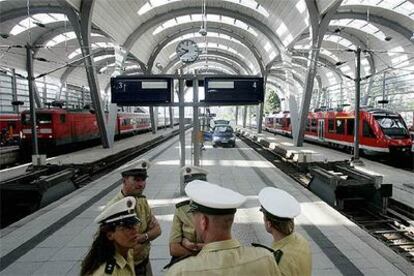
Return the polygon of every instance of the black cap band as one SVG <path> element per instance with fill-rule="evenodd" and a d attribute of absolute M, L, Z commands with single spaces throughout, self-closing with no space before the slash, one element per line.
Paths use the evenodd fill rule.
<path fill-rule="evenodd" d="M 190 210 L 187 212 L 198 212 L 211 215 L 226 215 L 235 214 L 237 210 L 236 208 L 222 209 L 213 208 L 202 205 L 197 203 L 193 201 L 191 201 L 190 206 Z"/>
<path fill-rule="evenodd" d="M 262 206 L 261 205 L 260 211 L 264 213 L 266 217 L 270 220 L 279 221 L 288 221 L 293 219 L 291 218 L 285 218 L 276 216 L 270 213 Z"/>

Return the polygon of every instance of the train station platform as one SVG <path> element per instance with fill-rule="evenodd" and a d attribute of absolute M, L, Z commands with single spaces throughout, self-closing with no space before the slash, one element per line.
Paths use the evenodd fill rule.
<path fill-rule="evenodd" d="M 150 132 L 143 133 L 121 139 L 115 141 L 113 147 L 109 149 L 104 149 L 101 145 L 53 157 L 47 158 L 46 163 L 59 165 L 70 164 L 79 164 L 92 163 L 107 157 L 143 144 L 150 141 L 158 139 L 169 134 L 178 129 L 178 125 L 173 128 L 166 128 L 160 129 L 154 134 Z M 2 181 L 18 176 L 24 173 L 31 164 L 32 163 L 28 163 L 2 170 L 0 170 Z"/>
<path fill-rule="evenodd" d="M 361 229 L 275 167 L 238 139 L 235 148 L 216 148 L 206 145 L 206 150 L 202 151 L 201 166 L 209 171 L 208 180 L 237 191 L 247 196 L 248 200 L 237 212 L 233 231 L 234 237 L 246 244 L 253 242 L 271 245 L 271 238 L 264 227 L 257 197 L 260 190 L 267 186 L 274 186 L 288 191 L 301 202 L 302 213 L 296 220 L 296 230 L 310 241 L 313 261 L 313 275 L 412 275 L 413 266 L 390 249 Z M 105 204 L 119 191 L 121 182 L 120 172 L 134 166 L 134 160 L 125 165 L 49 205 L 28 217 L 1 230 L 1 238 L 0 275 L 79 275 L 80 263 L 92 243 L 97 226 L 93 221 Z M 148 158 L 152 163 L 145 193 L 153 210 L 161 225 L 162 235 L 153 242 L 150 256 L 154 275 L 163 275 L 162 267 L 169 262 L 168 239 L 174 211 L 174 204 L 180 200 L 179 189 L 179 155 L 178 136 L 149 151 L 138 158 Z M 189 134 L 187 136 L 187 164 L 190 164 Z"/>
<path fill-rule="evenodd" d="M 279 152 L 284 152 L 285 156 L 291 158 L 305 162 L 326 162 L 351 160 L 352 155 L 348 153 L 311 143 L 304 142 L 303 147 L 295 147 L 293 144 L 292 138 L 280 135 L 276 135 L 265 131 L 258 135 L 256 130 L 238 127 L 238 129 L 246 133 L 250 137 L 257 137 L 258 141 L 266 140 L 269 144 L 269 148 L 273 148 L 277 147 Z M 396 201 L 404 204 L 414 209 L 414 172 L 394 167 L 362 157 L 359 158 L 363 163 L 362 165 L 354 164 L 356 169 L 367 173 L 371 175 L 382 177 L 382 183 L 387 184 L 393 184 L 392 198 Z"/>

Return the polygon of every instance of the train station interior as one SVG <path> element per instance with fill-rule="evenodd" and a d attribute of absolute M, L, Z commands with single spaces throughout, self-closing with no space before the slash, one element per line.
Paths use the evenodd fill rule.
<path fill-rule="evenodd" d="M 108 202 L 118 195 L 125 179 L 123 172 L 136 169 L 143 160 L 149 164 L 145 169 L 147 180 L 143 194 L 154 217 L 159 223 L 161 234 L 153 239 L 147 236 L 148 252 L 146 259 L 154 275 L 172 275 L 173 268 L 202 257 L 197 255 L 166 268 L 172 259 L 170 234 L 174 226 L 176 211 L 184 200 L 193 200 L 186 189 L 191 168 L 201 168 L 202 179 L 241 194 L 246 199 L 236 212 L 231 233 L 242 245 L 249 246 L 253 243 L 272 246 L 272 237 L 265 226 L 260 191 L 269 187 L 287 191 L 300 205 L 300 214 L 294 218 L 294 231 L 308 241 L 312 258 L 311 275 L 413 275 L 414 261 L 414 0 L 0 0 L 0 270 L 0 275 L 80 275 L 83 263 L 100 228 L 95 219 L 109 207 Z M 134 275 L 152 275 L 138 273 L 136 262 Z M 283 272 L 280 264 L 282 275 L 303 275 Z"/>

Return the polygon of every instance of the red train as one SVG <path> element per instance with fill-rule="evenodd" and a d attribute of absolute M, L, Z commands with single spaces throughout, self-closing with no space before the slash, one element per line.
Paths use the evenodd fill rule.
<path fill-rule="evenodd" d="M 45 148 L 53 148 L 59 146 L 82 142 L 97 139 L 100 137 L 99 131 L 95 115 L 86 110 L 69 110 L 58 108 L 45 108 L 36 110 L 37 132 L 39 146 Z M 138 132 L 150 129 L 150 118 L 148 113 L 126 113 L 122 112 L 117 114 L 115 135 L 118 137 L 125 134 Z M 28 110 L 21 113 L 22 131 L 22 147 L 29 147 L 31 143 L 31 131 L 30 114 Z"/>
<path fill-rule="evenodd" d="M 366 153 L 410 153 L 412 142 L 408 129 L 402 117 L 397 113 L 390 111 L 379 109 L 369 108 L 360 110 L 359 138 L 360 142 L 360 148 Z M 355 119 L 354 112 L 338 111 L 323 111 L 309 112 L 305 132 L 305 139 L 341 148 L 353 148 L 354 125 Z M 270 115 L 265 118 L 265 129 L 271 132 L 287 135 L 291 135 L 291 121 L 289 112 Z"/>
<path fill-rule="evenodd" d="M 21 122 L 19 114 L 15 113 L 10 113 L 8 114 L 0 114 L 0 144 L 1 146 L 5 146 L 18 145 L 20 141 L 21 133 Z"/>

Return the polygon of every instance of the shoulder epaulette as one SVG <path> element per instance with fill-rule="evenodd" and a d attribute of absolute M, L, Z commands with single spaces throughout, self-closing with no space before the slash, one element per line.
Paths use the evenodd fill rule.
<path fill-rule="evenodd" d="M 252 246 L 257 247 L 265 248 L 266 249 L 273 253 L 275 259 L 278 264 L 279 264 L 280 261 L 283 255 L 283 251 L 279 249 L 280 250 L 275 250 L 271 248 L 261 244 L 256 243 L 252 243 Z"/>
<path fill-rule="evenodd" d="M 178 208 L 179 208 L 186 205 L 190 203 L 190 200 L 186 200 L 181 202 L 180 202 L 175 205 L 177 209 Z"/>
<path fill-rule="evenodd" d="M 187 256 L 183 256 L 176 258 L 172 258 L 170 262 L 171 263 L 169 263 L 163 267 L 163 269 L 167 269 L 174 265 L 175 264 L 189 257 L 193 256 L 195 255 L 185 255 Z"/>
<path fill-rule="evenodd" d="M 105 268 L 105 274 L 107 274 L 111 275 L 114 271 L 116 264 L 116 262 L 114 258 L 113 258 L 108 261 L 107 262 Z"/>

